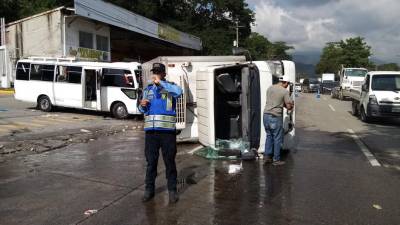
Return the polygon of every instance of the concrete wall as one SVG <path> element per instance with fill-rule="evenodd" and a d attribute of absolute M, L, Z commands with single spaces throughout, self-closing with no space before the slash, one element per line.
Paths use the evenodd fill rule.
<path fill-rule="evenodd" d="M 94 60 L 93 56 L 95 56 L 99 54 L 103 54 L 101 60 L 107 61 L 111 60 L 110 48 L 110 29 L 108 25 L 98 22 L 93 21 L 77 16 L 71 16 L 66 18 L 66 55 L 72 57 L 77 57 L 83 59 L 89 59 Z M 94 50 L 84 49 L 80 48 L 79 43 L 79 31 L 82 31 L 93 34 L 93 44 Z M 108 48 L 109 46 L 108 52 L 96 51 L 96 35 L 100 35 L 108 38 Z M 85 55 L 81 55 L 82 52 Z M 87 57 L 91 55 L 93 57 Z"/>
<path fill-rule="evenodd" d="M 6 38 L 7 47 L 11 57 L 18 58 L 32 56 L 49 56 L 56 57 L 62 55 L 62 36 L 61 11 L 57 10 L 39 16 L 35 16 L 31 18 L 14 23 L 12 23 L 7 27 Z"/>

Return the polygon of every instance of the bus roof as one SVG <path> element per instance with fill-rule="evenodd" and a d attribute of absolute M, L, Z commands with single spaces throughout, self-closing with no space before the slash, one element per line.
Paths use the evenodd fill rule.
<path fill-rule="evenodd" d="M 118 68 L 122 69 L 123 68 L 138 69 L 138 68 L 141 64 L 137 62 L 99 62 L 79 61 L 74 61 L 72 60 L 68 61 L 68 59 L 62 60 L 57 61 L 56 59 L 53 60 L 45 58 L 41 59 L 40 58 L 37 58 L 33 59 L 22 59 L 17 62 L 34 63 L 44 64 L 57 65 L 65 65 L 76 66 L 101 67 L 114 68 Z"/>

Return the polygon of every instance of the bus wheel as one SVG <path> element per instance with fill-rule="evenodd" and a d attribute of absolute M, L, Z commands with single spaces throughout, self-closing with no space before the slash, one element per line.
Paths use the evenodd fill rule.
<path fill-rule="evenodd" d="M 53 108 L 50 100 L 47 96 L 43 96 L 39 98 L 38 103 L 38 108 L 43 111 L 46 112 L 50 112 L 52 109 Z"/>
<path fill-rule="evenodd" d="M 118 119 L 126 119 L 128 116 L 128 112 L 125 105 L 123 103 L 119 102 L 113 105 L 111 111 L 114 117 Z"/>

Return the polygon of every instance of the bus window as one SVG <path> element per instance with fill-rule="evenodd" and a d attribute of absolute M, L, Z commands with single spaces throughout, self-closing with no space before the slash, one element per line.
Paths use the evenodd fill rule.
<path fill-rule="evenodd" d="M 60 82 L 73 83 L 80 84 L 81 82 L 82 67 L 70 66 L 58 66 L 57 71 L 56 78 L 56 82 Z"/>
<path fill-rule="evenodd" d="M 17 65 L 16 76 L 16 80 L 29 80 L 30 64 L 31 63 L 18 63 Z"/>
<path fill-rule="evenodd" d="M 30 80 L 47 81 L 53 81 L 54 75 L 54 65 L 48 65 L 32 64 L 31 67 Z"/>
<path fill-rule="evenodd" d="M 116 69 L 112 69 L 104 68 L 103 71 L 103 75 L 102 86 L 122 87 L 128 87 L 132 88 L 135 86 L 132 74 L 130 70 Z"/>

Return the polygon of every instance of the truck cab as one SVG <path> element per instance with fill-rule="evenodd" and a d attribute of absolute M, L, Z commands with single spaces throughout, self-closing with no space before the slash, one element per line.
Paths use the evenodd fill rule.
<path fill-rule="evenodd" d="M 384 118 L 391 117 L 400 118 L 400 72 L 377 71 L 373 72 L 369 72 L 366 76 L 361 89 L 360 98 L 358 102 L 355 98 L 353 101 L 353 106 L 358 108 L 361 120 L 365 122 L 369 122 L 373 118 Z M 354 114 L 358 114 L 357 112 Z"/>
<path fill-rule="evenodd" d="M 340 86 L 339 99 L 343 101 L 346 97 L 350 97 L 351 93 L 351 92 L 358 91 L 360 89 L 368 70 L 364 68 L 342 68 L 340 72 L 339 70 L 340 80 Z"/>

